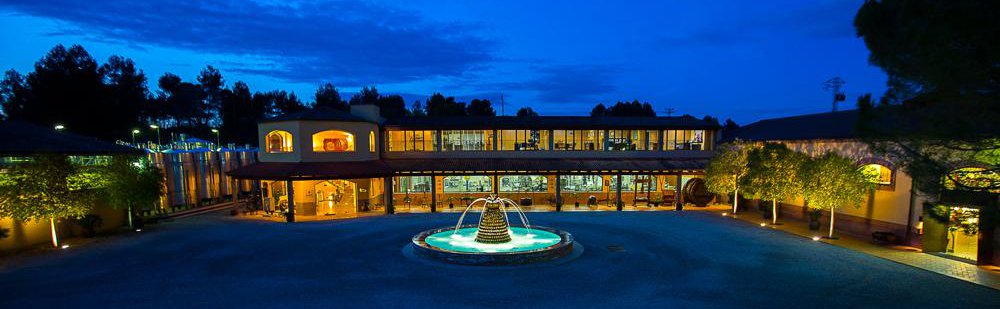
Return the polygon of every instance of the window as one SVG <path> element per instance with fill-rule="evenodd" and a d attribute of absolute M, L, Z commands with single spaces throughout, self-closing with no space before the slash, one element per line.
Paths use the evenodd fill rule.
<path fill-rule="evenodd" d="M 656 177 L 649 175 L 622 175 L 621 179 L 622 183 L 622 191 L 626 192 L 637 191 L 641 192 L 650 191 L 657 191 L 656 182 Z M 612 176 L 610 187 L 610 190 L 617 191 L 617 176 Z"/>
<path fill-rule="evenodd" d="M 266 149 L 268 153 L 288 153 L 293 151 L 293 143 L 291 134 L 289 132 L 280 130 L 272 131 L 265 136 L 266 144 Z"/>
<path fill-rule="evenodd" d="M 437 136 L 435 131 L 388 131 L 388 151 L 392 152 L 407 151 L 434 151 L 436 147 L 436 142 Z"/>
<path fill-rule="evenodd" d="M 402 176 L 398 177 L 394 177 L 394 191 L 398 193 L 430 193 L 432 185 L 433 179 L 431 176 Z"/>
<path fill-rule="evenodd" d="M 312 148 L 314 152 L 351 152 L 355 151 L 354 135 L 343 131 L 333 130 L 328 130 L 316 133 L 312 135 Z"/>
<path fill-rule="evenodd" d="M 492 192 L 491 180 L 489 176 L 445 176 L 442 182 L 443 192 L 449 193 L 456 192 Z"/>
<path fill-rule="evenodd" d="M 442 151 L 479 151 L 494 150 L 493 146 L 494 132 L 491 130 L 447 130 L 442 132 Z"/>
<path fill-rule="evenodd" d="M 369 151 L 373 153 L 377 152 L 376 151 L 376 143 L 374 131 L 370 131 L 369 138 Z"/>
<path fill-rule="evenodd" d="M 500 130 L 500 150 L 512 150 L 516 151 L 531 150 L 547 150 L 549 141 L 549 130 Z"/>
<path fill-rule="evenodd" d="M 861 167 L 862 171 L 873 176 L 874 178 L 874 183 L 878 185 L 892 185 L 892 170 L 885 166 L 878 164 L 868 164 Z"/>
<path fill-rule="evenodd" d="M 706 150 L 705 143 L 705 130 L 666 130 L 664 138 L 666 146 L 665 150 Z"/>
<path fill-rule="evenodd" d="M 647 131 L 641 130 L 609 130 L 605 142 L 605 149 L 611 151 L 622 151 L 645 150 L 647 149 Z"/>
<path fill-rule="evenodd" d="M 554 150 L 580 150 L 591 151 L 602 150 L 604 141 L 603 131 L 595 130 L 554 130 L 553 133 Z"/>
<path fill-rule="evenodd" d="M 545 176 L 537 175 L 519 175 L 517 176 L 503 176 L 499 178 L 500 186 L 499 188 L 501 192 L 546 192 L 548 187 L 548 180 Z"/>
<path fill-rule="evenodd" d="M 572 175 L 568 176 L 562 176 L 561 183 L 561 190 L 569 192 L 601 192 L 603 189 L 603 180 L 601 176 L 597 175 Z"/>
<path fill-rule="evenodd" d="M 660 131 L 656 130 L 648 130 L 644 132 L 646 132 L 647 138 L 647 147 L 640 150 L 658 151 L 662 150 L 660 138 Z"/>

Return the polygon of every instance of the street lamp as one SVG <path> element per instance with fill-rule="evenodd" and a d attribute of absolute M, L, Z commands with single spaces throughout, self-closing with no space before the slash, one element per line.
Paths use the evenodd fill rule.
<path fill-rule="evenodd" d="M 157 147 L 158 145 L 158 148 L 161 143 L 160 135 L 160 131 L 159 126 L 155 125 L 156 124 L 153 124 L 149 125 L 150 128 L 156 130 L 157 136 Z"/>
<path fill-rule="evenodd" d="M 217 147 L 221 148 L 220 141 L 220 131 L 217 129 L 211 129 L 211 132 L 215 134 L 216 136 L 217 143 L 216 144 Z"/>
<path fill-rule="evenodd" d="M 131 131 L 132 143 L 134 146 L 136 143 L 135 138 L 136 134 L 139 134 L 140 132 L 140 130 L 136 129 L 134 129 Z"/>
<path fill-rule="evenodd" d="M 56 124 L 54 127 L 55 130 L 60 131 L 64 130 L 65 128 L 65 126 L 61 124 Z"/>

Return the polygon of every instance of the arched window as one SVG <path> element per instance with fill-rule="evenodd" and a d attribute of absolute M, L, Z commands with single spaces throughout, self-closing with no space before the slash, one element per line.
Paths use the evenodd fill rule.
<path fill-rule="evenodd" d="M 892 169 L 883 165 L 875 163 L 861 165 L 860 169 L 864 172 L 873 176 L 873 180 L 876 185 L 878 189 L 888 189 L 892 187 L 894 178 Z"/>
<path fill-rule="evenodd" d="M 351 152 L 355 151 L 354 138 L 352 134 L 343 131 L 333 130 L 329 130 L 316 133 L 312 135 L 312 147 L 314 152 Z"/>
<path fill-rule="evenodd" d="M 265 138 L 266 142 L 266 149 L 268 153 L 288 153 L 293 151 L 293 141 L 292 136 L 289 132 L 280 130 L 274 130 L 267 134 Z"/>

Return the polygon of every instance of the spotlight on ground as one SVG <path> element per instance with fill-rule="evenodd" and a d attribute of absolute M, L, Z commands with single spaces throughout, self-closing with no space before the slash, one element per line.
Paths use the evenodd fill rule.
<path fill-rule="evenodd" d="M 143 230 L 141 229 L 136 229 L 135 231 L 137 232 L 141 232 Z"/>
<path fill-rule="evenodd" d="M 65 249 L 69 248 L 69 245 L 65 245 L 65 244 L 60 247 L 61 249 Z"/>
<path fill-rule="evenodd" d="M 761 223 L 760 224 L 761 227 L 765 227 L 767 224 L 763 222 Z"/>
<path fill-rule="evenodd" d="M 726 212 L 724 212 L 720 215 L 724 216 L 728 216 L 728 213 Z"/>
<path fill-rule="evenodd" d="M 822 238 L 818 236 L 813 236 L 812 239 L 814 241 L 818 241 Z"/>

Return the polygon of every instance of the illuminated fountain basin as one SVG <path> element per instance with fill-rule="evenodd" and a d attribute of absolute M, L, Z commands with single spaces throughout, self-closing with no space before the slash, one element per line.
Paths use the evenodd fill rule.
<path fill-rule="evenodd" d="M 514 265 L 550 261 L 572 253 L 574 240 L 568 232 L 540 226 L 532 226 L 513 200 L 490 197 L 473 201 L 466 209 L 455 226 L 424 231 L 414 236 L 412 240 L 415 255 L 449 263 L 469 265 Z M 477 225 L 462 225 L 465 216 L 478 202 L 482 202 L 482 211 Z M 521 220 L 522 226 L 510 226 L 507 214 L 512 210 Z"/>

